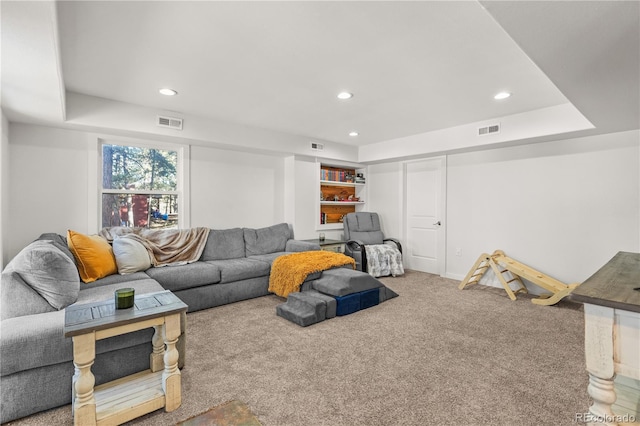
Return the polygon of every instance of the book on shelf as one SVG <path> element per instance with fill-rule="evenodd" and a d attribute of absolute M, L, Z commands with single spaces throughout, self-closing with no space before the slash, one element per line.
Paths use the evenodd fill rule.
<path fill-rule="evenodd" d="M 344 170 L 333 170 L 321 169 L 320 178 L 324 181 L 343 182 L 347 182 L 351 183 L 356 181 L 357 177 L 355 177 L 352 171 Z"/>

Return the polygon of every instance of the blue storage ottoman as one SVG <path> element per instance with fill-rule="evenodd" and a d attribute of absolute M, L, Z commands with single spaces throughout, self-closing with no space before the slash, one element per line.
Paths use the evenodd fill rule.
<path fill-rule="evenodd" d="M 373 306 L 378 305 L 380 301 L 380 293 L 379 289 L 370 289 L 372 290 L 367 290 L 360 293 L 360 309 L 366 309 Z"/>
<path fill-rule="evenodd" d="M 337 316 L 344 316 L 379 304 L 380 296 L 380 292 L 378 288 L 359 292 L 344 296 L 334 296 L 337 302 L 336 313 Z"/>
<path fill-rule="evenodd" d="M 361 293 L 354 293 L 349 295 L 341 296 L 334 296 L 337 302 L 336 311 L 336 316 L 342 316 L 350 314 L 356 312 L 360 310 L 361 298 Z"/>

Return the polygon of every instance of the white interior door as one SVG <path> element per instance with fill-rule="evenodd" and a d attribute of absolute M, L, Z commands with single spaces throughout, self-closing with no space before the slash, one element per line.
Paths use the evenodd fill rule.
<path fill-rule="evenodd" d="M 406 163 L 404 168 L 405 182 L 405 235 L 404 262 L 406 268 L 440 275 L 444 272 L 444 208 L 443 196 L 444 192 L 446 175 L 446 162 L 444 156 L 439 158 Z"/>

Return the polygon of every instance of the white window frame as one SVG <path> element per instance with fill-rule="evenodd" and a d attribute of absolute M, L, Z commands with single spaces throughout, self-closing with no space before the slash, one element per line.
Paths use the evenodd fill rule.
<path fill-rule="evenodd" d="M 102 204 L 103 194 L 123 193 L 132 194 L 148 194 L 177 195 L 178 209 L 178 228 L 184 229 L 190 227 L 190 222 L 189 169 L 190 145 L 175 144 L 163 142 L 155 142 L 133 139 L 104 137 L 97 140 L 95 156 L 90 151 L 90 156 L 95 158 L 94 163 L 97 169 L 95 185 L 89 185 L 97 190 L 95 196 L 96 202 L 96 212 L 90 213 L 95 219 L 95 227 L 98 232 L 102 227 Z M 176 151 L 177 153 L 177 167 L 176 171 L 177 187 L 175 191 L 126 190 L 108 189 L 102 189 L 103 145 L 115 145 Z"/>

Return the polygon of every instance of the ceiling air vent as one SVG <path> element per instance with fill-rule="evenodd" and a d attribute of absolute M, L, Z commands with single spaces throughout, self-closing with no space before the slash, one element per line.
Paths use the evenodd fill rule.
<path fill-rule="evenodd" d="M 157 124 L 159 127 L 172 128 L 170 129 L 183 130 L 183 119 L 179 118 L 170 117 L 164 116 L 157 116 Z"/>
<path fill-rule="evenodd" d="M 322 151 L 324 147 L 324 145 L 319 143 L 313 142 L 311 142 L 311 149 L 315 151 Z"/>
<path fill-rule="evenodd" d="M 500 131 L 500 124 L 493 124 L 495 125 L 491 125 L 483 127 L 478 128 L 478 136 L 482 136 L 492 134 L 499 133 Z"/>

